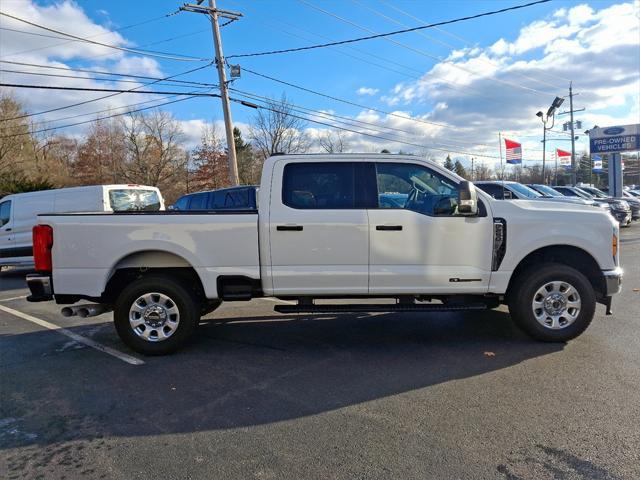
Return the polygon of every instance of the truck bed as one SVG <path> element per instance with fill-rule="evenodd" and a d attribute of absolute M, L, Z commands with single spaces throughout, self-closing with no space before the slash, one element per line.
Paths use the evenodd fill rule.
<path fill-rule="evenodd" d="M 153 264 L 168 267 L 193 267 L 200 277 L 208 298 L 217 298 L 216 282 L 218 275 L 240 275 L 255 279 L 260 279 L 258 243 L 258 210 L 222 211 L 178 211 L 56 214 L 40 215 L 40 224 L 52 225 L 54 240 L 52 252 L 53 262 L 53 283 L 56 294 L 69 294 L 96 297 L 101 296 L 103 287 L 116 268 L 144 268 L 153 258 Z"/>

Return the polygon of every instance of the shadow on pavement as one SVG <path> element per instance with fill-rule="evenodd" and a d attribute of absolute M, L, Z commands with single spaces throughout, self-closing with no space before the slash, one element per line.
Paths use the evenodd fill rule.
<path fill-rule="evenodd" d="M 230 318 L 201 325 L 196 339 L 186 348 L 171 356 L 146 358 L 146 365 L 131 366 L 98 352 L 85 349 L 59 354 L 45 361 L 31 360 L 3 368 L 0 409 L 0 449 L 28 446 L 41 447 L 68 440 L 91 440 L 105 436 L 141 436 L 235 428 L 288 420 L 329 411 L 450 381 L 484 374 L 564 349 L 564 344 L 547 344 L 531 341 L 514 328 L 508 314 L 499 310 L 479 313 L 351 315 L 333 316 L 266 316 L 243 318 Z M 28 336 L 56 336 L 55 331 L 3 336 L 2 341 L 28 345 Z M 98 341 L 115 341 L 115 333 L 111 325 L 104 324 Z M 91 324 L 76 329 L 80 334 Z"/>
<path fill-rule="evenodd" d="M 0 272 L 0 294 L 4 294 L 5 297 L 7 293 L 27 288 L 25 279 L 26 275 L 33 272 L 33 270 L 29 268 L 13 268 L 3 267 Z"/>

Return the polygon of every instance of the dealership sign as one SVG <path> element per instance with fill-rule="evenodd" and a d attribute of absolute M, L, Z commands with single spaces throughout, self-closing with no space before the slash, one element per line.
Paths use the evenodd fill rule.
<path fill-rule="evenodd" d="M 589 131 L 590 143 L 590 153 L 617 153 L 635 151 L 640 150 L 640 124 L 631 125 L 616 126 L 601 128 L 595 128 Z"/>

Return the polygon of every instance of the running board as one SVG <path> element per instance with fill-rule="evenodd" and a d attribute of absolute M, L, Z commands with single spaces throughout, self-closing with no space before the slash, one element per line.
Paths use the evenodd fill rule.
<path fill-rule="evenodd" d="M 400 303 L 395 304 L 326 304 L 278 305 L 274 306 L 274 311 L 281 313 L 329 313 L 384 312 L 437 312 L 460 311 L 473 311 L 486 310 L 488 305 L 481 303 L 474 303 L 462 305 L 428 304 Z"/>

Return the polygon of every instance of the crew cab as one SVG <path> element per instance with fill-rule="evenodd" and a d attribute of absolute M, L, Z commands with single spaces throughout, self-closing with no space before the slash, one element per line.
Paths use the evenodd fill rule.
<path fill-rule="evenodd" d="M 581 334 L 592 320 L 597 302 L 605 304 L 610 314 L 611 296 L 619 291 L 623 274 L 619 264 L 617 223 L 600 209 L 580 205 L 533 201 L 508 202 L 496 200 L 438 164 L 410 155 L 341 154 L 337 155 L 279 155 L 266 159 L 258 192 L 258 209 L 41 215 L 34 231 L 34 252 L 38 273 L 27 276 L 32 301 L 54 301 L 66 305 L 62 314 L 89 316 L 112 310 L 117 333 L 129 347 L 144 354 L 166 354 L 180 348 L 194 332 L 201 316 L 214 310 L 222 301 L 246 301 L 265 296 L 291 300 L 273 307 L 281 313 L 390 312 L 476 311 L 507 304 L 514 322 L 529 335 L 543 341 L 567 341 Z M 352 299 L 332 304 L 330 299 Z M 76 305 L 82 299 L 92 304 Z M 392 298 L 396 303 L 376 300 Z"/>

